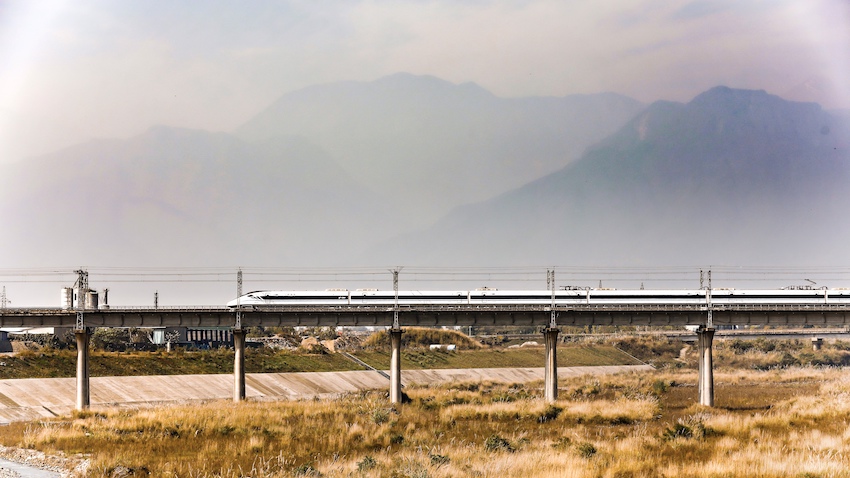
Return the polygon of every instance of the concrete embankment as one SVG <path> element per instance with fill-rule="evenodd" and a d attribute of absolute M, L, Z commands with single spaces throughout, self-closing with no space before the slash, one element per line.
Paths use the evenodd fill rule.
<path fill-rule="evenodd" d="M 91 408 L 153 406 L 161 404 L 211 400 L 232 399 L 234 379 L 230 373 L 209 375 L 139 376 L 127 377 L 91 377 Z M 332 396 L 348 392 L 388 388 L 389 384 L 385 373 L 369 371 L 250 374 L 246 376 L 246 398 L 255 400 L 292 399 Z M 16 421 L 25 421 L 67 414 L 72 411 L 75 403 L 75 378 L 53 378 L 49 379 L 18 379 L 0 380 L 0 424 Z M 403 385 L 487 381 L 510 383 L 526 383 L 543 379 L 544 368 L 496 368 L 492 369 L 454 369 L 406 370 L 402 372 Z M 647 365 L 628 366 L 560 367 L 557 374 L 562 378 L 586 375 L 600 375 L 630 371 L 645 371 L 653 369 Z"/>

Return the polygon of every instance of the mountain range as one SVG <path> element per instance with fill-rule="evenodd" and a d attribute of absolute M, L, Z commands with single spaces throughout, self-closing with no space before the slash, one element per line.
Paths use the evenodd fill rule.
<path fill-rule="evenodd" d="M 632 99 L 617 94 L 575 95 L 564 97 L 500 98 L 472 83 L 456 85 L 434 77 L 397 74 L 371 82 L 347 82 L 311 87 L 285 95 L 234 132 L 243 140 L 254 141 L 285 135 L 300 136 L 320 146 L 337 160 L 340 167 L 360 183 L 400 207 L 420 222 L 431 222 L 458 205 L 484 200 L 555 171 L 579 157 L 587 147 L 614 132 L 645 106 Z"/>
<path fill-rule="evenodd" d="M 473 84 L 456 85 L 433 77 L 398 74 L 371 82 L 345 82 L 312 87 L 287 94 L 232 133 L 215 133 L 159 126 L 131 139 L 94 141 L 0 168 L 1 268 L 65 265 L 225 266 L 472 265 L 846 264 L 850 256 L 845 244 L 850 230 L 843 218 L 850 202 L 850 121 L 846 115 L 825 111 L 815 103 L 791 102 L 765 92 L 716 87 L 685 103 L 659 101 L 648 106 L 617 94 L 502 99 Z"/>
<path fill-rule="evenodd" d="M 28 252 L 33 262 L 75 263 L 74 258 L 92 264 L 122 264 L 193 265 L 279 262 L 284 264 L 296 262 L 306 249 L 333 250 L 349 254 L 357 252 L 375 235 L 396 233 L 397 228 L 385 222 L 386 218 L 399 218 L 399 214 L 369 190 L 356 184 L 323 150 L 300 138 L 282 137 L 249 144 L 227 134 L 157 127 L 127 141 L 96 141 L 17 165 L 5 174 L 3 213 L 12 234 L 2 234 L 6 249 Z"/>
<path fill-rule="evenodd" d="M 845 245 L 850 229 L 844 219 L 850 199 L 850 124 L 845 117 L 824 112 L 817 104 L 789 102 L 764 92 L 716 87 L 685 103 L 655 102 L 617 132 L 589 149 L 580 159 L 554 173 L 481 203 L 460 207 L 428 229 L 382 246 L 385 254 L 402 264 L 414 259 L 428 263 L 483 264 L 501 257 L 503 262 L 521 264 L 640 265 L 675 264 L 735 264 L 827 265 L 847 263 L 850 255 Z"/>

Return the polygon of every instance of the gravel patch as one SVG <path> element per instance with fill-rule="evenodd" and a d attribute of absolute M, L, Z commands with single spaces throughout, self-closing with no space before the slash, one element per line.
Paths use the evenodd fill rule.
<path fill-rule="evenodd" d="M 19 478 L 22 476 L 10 468 L 5 467 L 4 465 L 8 466 L 4 460 L 0 459 L 0 478 Z"/>

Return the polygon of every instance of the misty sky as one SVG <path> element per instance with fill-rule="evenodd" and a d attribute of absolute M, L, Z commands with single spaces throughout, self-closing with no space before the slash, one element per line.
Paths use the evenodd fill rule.
<path fill-rule="evenodd" d="M 171 1 L 1 0 L 0 5 L 0 162 L 11 162 L 95 138 L 135 136 L 155 124 L 229 132 L 285 93 L 313 84 L 347 80 L 371 80 L 400 71 L 436 76 L 457 83 L 472 81 L 503 97 L 616 91 L 647 102 L 659 99 L 684 101 L 715 85 L 759 89 L 781 94 L 815 77 L 841 93 L 828 107 L 850 107 L 850 3 L 845 0 L 750 0 L 686 1 L 682 0 L 466 1 L 231 1 L 175 2 Z"/>

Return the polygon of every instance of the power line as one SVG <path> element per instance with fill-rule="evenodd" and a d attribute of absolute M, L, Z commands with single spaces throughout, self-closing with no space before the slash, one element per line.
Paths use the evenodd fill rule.
<path fill-rule="evenodd" d="M 543 285 L 547 271 L 557 272 L 559 283 L 604 281 L 608 283 L 646 282 L 651 283 L 698 283 L 700 268 L 686 266 L 606 267 L 555 266 L 539 267 L 528 266 L 514 267 L 423 267 L 404 267 L 401 277 L 405 283 L 467 282 L 519 283 L 538 282 Z M 86 269 L 94 280 L 112 283 L 230 283 L 237 268 L 213 267 L 100 267 Z M 386 270 L 372 267 L 308 268 L 245 267 L 241 269 L 248 283 L 270 282 L 317 283 L 326 282 L 390 283 Z M 801 282 L 814 279 L 819 284 L 837 281 L 850 281 L 850 267 L 836 266 L 792 267 L 782 266 L 711 266 L 716 285 L 725 281 L 744 282 Z M 58 270 L 54 268 L 34 268 L 30 269 L 0 269 L 0 275 L 6 283 L 69 283 L 75 275 L 71 270 Z"/>

